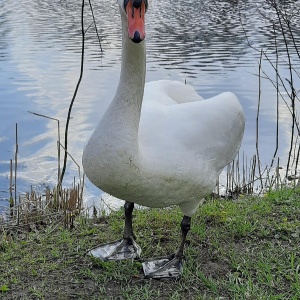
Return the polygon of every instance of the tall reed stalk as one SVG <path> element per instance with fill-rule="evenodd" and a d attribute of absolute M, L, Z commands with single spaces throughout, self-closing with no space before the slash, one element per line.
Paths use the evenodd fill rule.
<path fill-rule="evenodd" d="M 257 6 L 263 21 L 269 22 L 272 26 L 273 44 L 269 45 L 268 49 L 261 49 L 256 47 L 251 44 L 250 39 L 246 36 L 249 46 L 258 54 L 258 96 L 256 120 L 256 154 L 252 161 L 251 174 L 248 178 L 252 177 L 251 184 L 258 180 L 259 184 L 257 186 L 262 191 L 282 186 L 284 181 L 281 175 L 281 170 L 285 170 L 285 180 L 293 180 L 298 179 L 299 168 L 300 144 L 300 132 L 298 107 L 299 97 L 299 89 L 295 86 L 300 79 L 300 72 L 299 68 L 300 64 L 299 38 L 296 34 L 300 34 L 294 25 L 298 23 L 294 19 L 300 14 L 300 7 L 294 6 L 293 2 L 274 0 L 266 0 L 261 3 L 268 6 L 259 7 L 259 3 Z M 276 99 L 275 103 L 270 102 L 267 104 L 276 106 L 275 148 L 270 163 L 263 167 L 260 160 L 260 152 L 259 148 L 261 141 L 259 138 L 260 134 L 260 121 L 262 117 L 260 112 L 263 99 L 262 94 L 262 80 L 268 80 L 274 88 Z M 289 148 L 287 154 L 287 160 L 281 159 L 278 156 L 281 138 L 280 133 L 281 125 L 279 121 L 282 113 L 283 113 L 280 103 L 284 103 L 286 108 L 290 115 L 290 129 Z M 263 68 L 263 63 L 269 64 L 274 73 L 270 74 Z M 288 72 L 287 77 L 281 69 L 286 69 Z M 279 51 L 279 44 L 284 46 Z M 243 20 L 240 21 L 243 25 Z"/>

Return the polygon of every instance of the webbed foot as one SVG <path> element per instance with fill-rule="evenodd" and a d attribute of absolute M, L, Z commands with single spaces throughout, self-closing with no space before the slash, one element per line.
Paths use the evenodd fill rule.
<path fill-rule="evenodd" d="M 161 258 L 148 260 L 143 263 L 143 267 L 144 273 L 146 278 L 152 278 L 159 279 L 166 278 L 175 279 L 179 279 L 182 273 L 183 267 L 182 261 L 183 259 L 183 251 L 186 238 L 187 234 L 190 229 L 191 217 L 187 216 L 184 216 L 181 223 L 182 237 L 180 245 L 176 253 L 169 257 L 165 257 Z"/>
<path fill-rule="evenodd" d="M 182 263 L 182 259 L 178 257 L 173 255 L 172 257 L 166 257 L 155 259 L 148 260 L 142 263 L 145 276 L 145 278 L 150 278 L 159 279 L 166 278 L 175 279 L 179 279 L 182 273 L 183 268 Z"/>
<path fill-rule="evenodd" d="M 132 239 L 121 239 L 114 242 L 109 243 L 98 246 L 92 249 L 87 254 L 97 258 L 98 258 L 104 261 L 113 260 L 115 261 L 127 259 L 132 259 L 139 258 L 141 253 L 141 249 L 139 245 Z"/>

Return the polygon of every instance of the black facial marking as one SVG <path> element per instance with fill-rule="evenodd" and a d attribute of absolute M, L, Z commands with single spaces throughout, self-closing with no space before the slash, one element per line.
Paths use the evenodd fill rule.
<path fill-rule="evenodd" d="M 128 5 L 129 1 L 130 0 L 124 0 L 124 8 L 126 12 L 126 6 Z"/>
<path fill-rule="evenodd" d="M 141 7 L 142 3 L 143 2 L 144 2 L 146 10 L 148 9 L 148 0 L 133 0 L 133 7 L 136 8 L 136 9 Z M 126 8 L 130 0 L 124 0 L 124 9 L 126 12 Z"/>
<path fill-rule="evenodd" d="M 141 7 L 142 3 L 143 0 L 133 0 L 133 7 L 137 9 Z"/>

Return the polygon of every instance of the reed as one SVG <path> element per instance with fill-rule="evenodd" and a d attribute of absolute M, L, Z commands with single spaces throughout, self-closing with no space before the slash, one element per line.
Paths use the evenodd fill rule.
<path fill-rule="evenodd" d="M 72 227 L 75 216 L 79 214 L 83 209 L 83 192 L 84 178 L 81 174 L 80 166 L 68 151 L 68 131 L 72 108 L 83 76 L 85 36 L 86 33 L 93 23 L 97 35 L 101 52 L 103 52 L 91 1 L 89 0 L 89 4 L 92 14 L 93 19 L 92 24 L 85 29 L 84 24 L 84 1 L 82 1 L 81 18 L 82 47 L 81 58 L 81 66 L 79 78 L 71 101 L 69 107 L 65 131 L 64 147 L 60 138 L 60 122 L 58 119 L 35 112 L 28 112 L 34 115 L 52 120 L 57 122 L 57 159 L 58 163 L 57 174 L 57 182 L 56 187 L 51 190 L 46 190 L 44 195 L 37 195 L 34 191 L 18 198 L 17 187 L 17 170 L 18 148 L 18 132 L 16 123 L 16 146 L 14 162 L 11 159 L 10 176 L 10 218 L 12 223 L 27 225 L 33 222 L 39 222 L 38 218 L 42 218 L 52 213 L 57 214 L 63 213 L 65 227 Z M 73 187 L 65 189 L 62 184 L 66 169 L 68 156 L 77 165 L 79 182 L 77 185 L 74 178 Z M 64 151 L 63 164 L 61 168 L 61 149 Z"/>
<path fill-rule="evenodd" d="M 59 119 L 55 118 L 43 114 L 35 113 L 37 112 L 27 111 L 31 114 L 57 122 L 57 160 L 58 164 L 57 173 L 57 178 L 58 182 L 59 182 L 61 174 L 61 166 L 60 162 L 61 158 L 61 154 L 60 147 L 61 143 L 60 132 L 60 123 Z"/>
<path fill-rule="evenodd" d="M 283 185 L 289 185 L 296 186 L 299 179 L 299 173 L 298 169 L 300 152 L 300 131 L 298 107 L 299 97 L 299 87 L 297 90 L 297 83 L 300 79 L 299 65 L 300 63 L 300 54 L 299 45 L 295 37 L 296 31 L 294 18 L 300 10 L 295 7 L 295 9 L 287 8 L 287 5 L 294 5 L 285 1 L 271 0 L 266 0 L 264 3 L 268 8 L 257 6 L 263 21 L 266 21 L 272 24 L 273 43 L 266 49 L 262 49 L 252 45 L 247 35 L 245 29 L 244 31 L 249 47 L 253 49 L 257 54 L 258 68 L 258 97 L 256 115 L 256 154 L 250 160 L 245 169 L 245 162 L 243 162 L 243 176 L 242 185 L 240 188 L 238 182 L 234 175 L 234 171 L 231 166 L 227 171 L 230 178 L 227 186 L 227 190 L 230 194 L 234 191 L 243 191 L 251 193 L 255 192 L 260 194 L 268 190 L 282 188 Z M 275 142 L 274 152 L 270 156 L 270 161 L 266 166 L 262 166 L 260 159 L 260 122 L 263 117 L 260 112 L 262 103 L 264 100 L 262 96 L 262 80 L 267 80 L 273 86 L 276 97 L 275 103 L 276 109 Z M 282 139 L 280 135 L 280 130 L 283 126 L 279 121 L 283 111 L 282 102 L 290 115 L 290 132 L 288 156 L 286 161 L 279 157 L 280 143 Z M 271 67 L 271 72 L 264 69 L 264 63 Z M 279 51 L 278 46 L 280 42 L 284 47 L 284 51 Z M 232 183 L 238 183 L 234 189 Z M 243 21 L 241 18 L 241 23 L 243 26 Z M 250 175 L 245 176 L 246 172 Z M 287 73 L 282 70 L 287 70 Z"/>
<path fill-rule="evenodd" d="M 70 188 L 65 188 L 58 191 L 56 187 L 52 189 L 47 188 L 44 194 L 38 194 L 31 186 L 31 191 L 19 196 L 17 201 L 15 201 L 17 204 L 10 208 L 11 213 L 9 219 L 2 223 L 5 228 L 14 228 L 18 229 L 22 228 L 28 231 L 32 231 L 45 226 L 52 225 L 55 220 L 62 222 L 65 228 L 74 228 L 74 219 L 84 211 L 84 207 L 82 197 L 82 187 L 78 184 Z"/>
<path fill-rule="evenodd" d="M 18 153 L 19 149 L 18 144 L 18 127 L 16 123 L 16 140 L 14 160 L 10 159 L 10 185 L 9 189 L 10 197 L 10 217 L 2 224 L 6 229 L 10 229 L 14 228 L 18 231 L 22 228 L 29 232 L 42 226 L 46 226 L 53 223 L 55 220 L 62 222 L 66 228 L 74 228 L 74 217 L 81 214 L 84 208 L 83 201 L 83 192 L 84 178 L 81 174 L 80 166 L 79 165 L 72 156 L 61 144 L 60 139 L 60 124 L 59 120 L 51 117 L 34 112 L 28 112 L 34 115 L 56 121 L 57 123 L 57 159 L 58 163 L 57 168 L 57 183 L 53 189 L 47 188 L 43 194 L 39 194 L 31 187 L 31 191 L 24 194 L 18 194 L 17 189 L 17 171 Z M 60 170 L 61 146 L 78 168 L 78 173 L 79 183 L 76 183 L 75 177 L 73 184 L 70 188 L 62 188 L 60 184 Z M 4 215 L 2 219 L 4 220 Z"/>

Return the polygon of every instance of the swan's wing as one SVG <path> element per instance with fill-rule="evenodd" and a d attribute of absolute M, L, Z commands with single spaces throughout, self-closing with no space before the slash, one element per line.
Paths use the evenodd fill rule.
<path fill-rule="evenodd" d="M 182 103 L 199 101 L 204 99 L 200 96 L 199 96 L 192 86 L 183 83 L 179 81 L 164 80 L 155 81 L 149 82 L 145 85 L 145 89 L 143 103 L 148 102 L 148 101 L 157 103 L 159 105 L 167 105 L 165 106 L 172 105 Z"/>
<path fill-rule="evenodd" d="M 243 134 L 245 120 L 243 110 L 235 95 L 228 92 L 206 100 L 181 103 L 166 105 L 171 102 L 165 94 L 161 93 L 159 101 L 154 99 L 146 101 L 143 105 L 140 125 L 139 138 L 141 149 L 145 152 L 147 157 L 153 157 L 153 159 L 162 160 L 165 158 L 171 160 L 175 158 L 196 162 L 213 161 L 215 168 L 219 171 L 233 159 L 240 146 L 241 141 Z"/>

